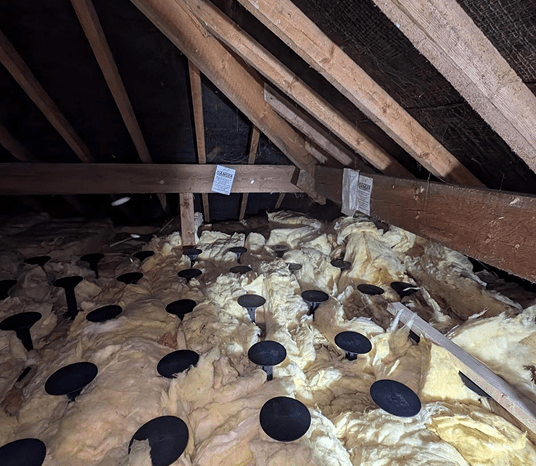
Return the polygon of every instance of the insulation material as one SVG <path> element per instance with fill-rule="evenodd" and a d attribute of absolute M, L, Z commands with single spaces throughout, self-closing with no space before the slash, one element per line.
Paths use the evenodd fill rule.
<path fill-rule="evenodd" d="M 174 466 L 287 466 L 299 464 L 331 466 L 372 465 L 447 465 L 458 466 L 536 464 L 536 449 L 523 431 L 492 411 L 490 404 L 465 388 L 444 350 L 423 340 L 417 345 L 408 340 L 408 329 L 391 324 L 385 306 L 399 297 L 388 286 L 393 280 L 410 281 L 425 290 L 448 276 L 452 286 L 467 279 L 463 261 L 444 248 L 435 245 L 432 258 L 425 257 L 418 237 L 398 229 L 380 231 L 364 217 L 341 219 L 329 225 L 287 212 L 270 214 L 272 230 L 267 240 L 258 233 L 232 235 L 203 231 L 197 246 L 204 251 L 194 266 L 204 273 L 187 284 L 175 274 L 191 265 L 183 254 L 178 234 L 153 239 L 147 247 L 156 253 L 140 264 L 125 253 L 107 256 L 99 281 L 73 261 L 53 263 L 46 276 L 25 266 L 19 274 L 25 285 L 1 303 L 0 319 L 24 309 L 39 309 L 43 316 L 33 330 L 36 351 L 26 352 L 15 336 L 0 331 L 0 389 L 11 396 L 8 410 L 5 396 L 0 413 L 0 445 L 24 437 L 37 437 L 47 444 L 46 466 L 150 466 L 149 443 L 136 441 L 128 456 L 129 441 L 140 426 L 157 416 L 174 415 L 184 420 L 190 433 L 186 449 Z M 535 337 L 534 308 L 528 308 L 511 318 L 511 303 L 481 289 L 474 301 L 473 313 L 482 312 L 485 302 L 504 307 L 505 314 L 492 317 L 474 317 L 450 332 L 452 339 L 530 397 L 536 399 L 534 380 Z M 295 397 L 311 412 L 311 426 L 304 436 L 293 442 L 277 442 L 265 434 L 259 423 L 259 412 L 266 401 L 277 396 Z M 421 396 L 422 410 L 412 418 L 400 418 L 382 411 L 368 395 L 372 383 L 385 377 L 405 383 Z M 43 384 L 56 369 L 79 360 L 95 363 L 100 372 L 75 401 L 46 394 Z M 287 350 L 287 358 L 274 368 L 274 381 L 266 382 L 266 373 L 247 358 L 248 348 L 264 339 L 279 341 Z M 76 290 L 80 312 L 72 324 L 60 317 L 65 305 L 60 292 L 47 286 L 52 278 L 79 273 L 85 278 Z M 157 361 L 175 349 L 190 349 L 201 355 L 197 365 L 170 380 L 157 376 Z M 349 330 L 359 332 L 371 339 L 372 350 L 351 362 L 333 342 L 338 332 Z M 88 312 L 106 304 L 119 304 L 124 310 L 118 318 L 98 325 L 84 320 Z M 320 305 L 313 320 L 300 293 L 311 288 L 327 292 L 331 298 Z M 165 311 L 166 305 L 177 299 L 194 299 L 198 306 L 181 321 Z M 256 325 L 237 301 L 241 294 L 263 295 L 267 302 L 256 311 Z M 455 324 L 428 300 L 419 298 L 418 309 L 439 319 L 432 323 L 450 330 Z M 243 276 L 229 272 L 237 257 L 227 249 L 245 245 L 249 248 L 240 261 L 254 269 Z M 145 276 L 135 285 L 123 285 L 114 279 L 119 273 L 141 270 Z M 372 297 L 356 292 L 356 285 L 367 282 L 384 288 L 384 295 Z M 329 262 L 341 254 L 353 265 L 342 273 Z M 435 262 L 416 278 L 406 266 Z M 270 246 L 284 243 L 290 248 L 280 260 Z M 33 368 L 23 383 L 15 382 L 23 367 Z M 296 274 L 289 271 L 287 261 L 304 265 Z"/>

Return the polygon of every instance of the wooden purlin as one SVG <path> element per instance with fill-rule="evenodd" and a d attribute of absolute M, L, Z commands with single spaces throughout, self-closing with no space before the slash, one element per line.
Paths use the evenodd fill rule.
<path fill-rule="evenodd" d="M 87 39 L 92 49 L 110 91 L 118 108 L 124 123 L 129 133 L 140 158 L 142 162 L 147 163 L 153 162 L 124 85 L 100 22 L 94 6 L 91 0 L 71 0 L 72 5 L 78 18 Z M 167 211 L 167 201 L 164 194 L 158 193 L 157 195 L 164 211 Z"/>
<path fill-rule="evenodd" d="M 189 70 L 189 77 L 191 90 L 192 106 L 194 121 L 196 144 L 198 159 L 199 164 L 206 164 L 206 155 L 205 136 L 204 119 L 202 94 L 201 75 L 199 69 L 190 61 L 188 62 Z M 204 221 L 208 223 L 210 222 L 210 208 L 208 194 L 206 193 L 201 193 L 202 198 Z"/>
<path fill-rule="evenodd" d="M 536 228 L 536 196 L 492 190 L 483 188 L 464 187 L 424 181 L 395 178 L 372 174 L 365 174 L 373 179 L 371 202 L 371 216 L 384 222 L 401 228 L 444 245 L 469 256 L 536 283 L 536 236 L 532 235 Z M 343 170 L 318 167 L 312 182 L 305 175 L 298 178 L 314 184 L 314 190 L 340 205 L 342 197 L 342 178 Z"/>
<path fill-rule="evenodd" d="M 0 163 L 0 195 L 12 195 L 35 194 L 39 195 L 74 194 L 175 193 L 210 193 L 217 165 L 187 164 L 125 164 L 101 163 L 83 164 L 41 163 L 37 164 L 19 163 Z M 298 170 L 293 165 L 225 165 L 236 170 L 231 193 L 242 193 L 302 192 L 294 183 Z"/>
<path fill-rule="evenodd" d="M 299 168 L 313 174 L 315 165 L 314 160 L 305 149 L 304 138 L 270 108 L 264 100 L 262 81 L 255 71 L 248 68 L 231 54 L 217 40 L 206 33 L 200 23 L 186 6 L 181 2 L 164 2 L 157 0 L 131 0 L 134 5 L 184 53 L 209 80 L 213 82 L 226 97 Z M 322 203 L 322 199 L 313 192 L 307 192 L 313 198 Z"/>
<path fill-rule="evenodd" d="M 250 139 L 248 155 L 248 164 L 252 166 L 255 162 L 260 136 L 260 131 L 253 125 L 252 128 Z M 241 203 L 240 207 L 239 220 L 242 220 L 245 216 L 249 194 L 245 192 L 242 196 Z"/>
<path fill-rule="evenodd" d="M 193 13 L 213 36 L 217 38 L 253 68 L 259 72 L 281 91 L 296 102 L 330 131 L 338 137 L 363 158 L 379 171 L 391 176 L 414 178 L 412 174 L 400 164 L 380 146 L 368 136 L 357 128 L 328 102 L 310 88 L 276 58 L 218 9 L 209 0 L 184 0 Z"/>
<path fill-rule="evenodd" d="M 393 99 L 340 48 L 289 0 L 238 0 L 245 8 L 282 40 L 288 46 L 326 79 L 361 111 L 382 129 L 424 167 L 440 179 L 455 184 L 473 186 L 484 186 L 481 182 L 420 125 L 416 120 Z"/>
<path fill-rule="evenodd" d="M 412 43 L 453 86 L 479 114 L 532 170 L 536 170 L 536 97 L 455 0 L 373 0 L 382 11 L 406 36 Z"/>
<path fill-rule="evenodd" d="M 0 62 L 2 63 L 28 96 L 41 111 L 44 115 L 82 162 L 90 162 L 93 160 L 89 150 L 43 87 L 38 81 L 24 61 L 4 34 L 0 30 Z"/>

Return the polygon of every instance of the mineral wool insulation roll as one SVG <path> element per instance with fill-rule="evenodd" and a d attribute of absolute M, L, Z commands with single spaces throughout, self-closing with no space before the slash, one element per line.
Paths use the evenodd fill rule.
<path fill-rule="evenodd" d="M 19 250 L 5 251 L 10 261 L 0 260 L 0 279 L 16 278 L 17 284 L 0 304 L 0 320 L 23 311 L 39 311 L 43 316 L 31 329 L 34 350 L 27 351 L 14 332 L 0 331 L 0 446 L 25 438 L 37 438 L 46 445 L 45 466 L 87 466 L 152 465 L 149 441 L 134 441 L 128 454 L 132 437 L 143 424 L 161 416 L 176 416 L 185 422 L 189 436 L 185 450 L 173 465 L 212 466 L 355 465 L 396 466 L 536 465 L 536 448 L 525 432 L 498 413 L 492 403 L 465 386 L 446 351 L 422 338 L 418 344 L 408 337 L 409 328 L 392 326 L 386 303 L 400 300 L 390 284 L 396 281 L 414 284 L 420 291 L 405 302 L 412 309 L 526 395 L 536 401 L 534 378 L 536 354 L 536 307 L 523 308 L 502 295 L 487 290 L 466 257 L 392 226 L 388 231 L 379 230 L 366 217 L 338 219 L 330 225 L 285 211 L 269 215 L 270 231 L 233 235 L 205 230 L 196 246 L 202 251 L 193 266 L 203 274 L 187 282 L 176 274 L 192 265 L 183 252 L 179 233 L 154 239 L 144 247 L 155 254 L 138 263 L 126 255 L 105 256 L 99 279 L 74 256 L 71 260 L 51 260 L 46 266 L 13 266 L 13 261 L 23 261 Z M 305 434 L 295 441 L 281 442 L 269 437 L 259 423 L 259 413 L 266 402 L 276 396 L 298 399 L 310 412 L 311 422 Z M 371 384 L 381 379 L 393 379 L 410 387 L 420 398 L 421 410 L 412 417 L 399 417 L 382 410 L 370 397 Z M 56 370 L 76 362 L 92 362 L 99 371 L 73 402 L 65 396 L 52 396 L 45 391 L 45 383 Z M 248 349 L 262 340 L 274 340 L 286 348 L 286 359 L 274 367 L 271 382 L 262 368 L 248 359 Z M 198 364 L 170 379 L 159 376 L 156 366 L 165 355 L 184 348 L 199 354 Z M 75 290 L 80 311 L 72 322 L 64 318 L 65 296 L 50 284 L 54 279 L 74 275 L 84 277 Z M 342 331 L 358 332 L 368 338 L 373 349 L 351 361 L 335 343 L 335 336 Z M 245 293 L 259 295 L 267 301 L 257 311 L 255 324 L 236 300 Z M 112 303 L 123 309 L 115 319 L 100 323 L 86 320 L 87 313 Z M 193 299 L 198 305 L 181 319 L 165 311 L 168 304 L 179 299 Z M 325 292 L 330 298 L 320 304 L 313 317 L 300 293 L 312 289 Z M 239 261 L 253 270 L 243 274 L 228 272 L 238 261 L 230 247 L 247 247 Z M 115 279 L 125 272 L 143 272 L 143 277 L 135 284 L 122 284 Z M 378 298 L 357 291 L 358 284 L 376 285 L 386 291 Z M 351 263 L 343 272 L 330 263 L 338 257 Z M 289 248 L 280 259 L 270 247 L 283 244 Z M 32 248 L 42 254 L 51 253 L 49 244 Z M 300 269 L 291 273 L 288 263 L 301 264 Z M 30 366 L 29 374 L 17 382 L 22 370 Z"/>

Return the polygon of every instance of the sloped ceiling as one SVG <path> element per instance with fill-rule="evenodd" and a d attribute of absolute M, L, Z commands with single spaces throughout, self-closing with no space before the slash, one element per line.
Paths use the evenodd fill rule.
<path fill-rule="evenodd" d="M 489 188 L 536 194 L 536 175 L 504 142 L 371 0 L 295 0 L 295 4 L 472 173 Z M 140 163 L 138 155 L 69 0 L 24 1 L 12 2 L 1 0 L 0 5 L 0 28 L 87 146 L 96 162 Z M 94 5 L 154 163 L 197 163 L 187 58 L 128 0 L 94 0 Z M 215 4 L 358 128 L 370 137 L 417 178 L 434 180 L 433 176 L 323 78 L 234 0 L 214 0 Z M 536 7 L 535 2 L 482 0 L 458 2 L 531 90 L 536 90 Z M 78 158 L 5 69 L 0 66 L 0 85 L 3 91 L 0 120 L 7 130 L 40 161 L 78 163 Z M 213 84 L 203 77 L 203 104 L 207 161 L 211 163 L 246 163 L 252 124 Z M 167 195 L 170 211 L 165 215 L 155 195 L 137 195 L 121 208 L 111 208 L 109 196 L 78 196 L 77 209 L 88 216 L 101 217 L 109 216 L 119 223 L 149 223 L 177 213 L 178 195 Z M 41 209 L 58 216 L 70 216 L 78 213 L 65 198 L 45 196 L 24 199 L 0 198 L 0 213 L 21 211 L 28 208 Z M 211 220 L 238 218 L 241 195 L 209 194 Z M 256 160 L 257 164 L 290 164 L 289 160 L 262 134 Z M 277 193 L 249 195 L 247 215 L 274 208 L 278 198 Z M 288 194 L 282 206 L 305 211 L 313 206 L 309 198 Z M 0 146 L 0 163 L 17 161 L 8 151 Z M 196 196 L 196 210 L 202 210 L 200 197 Z"/>

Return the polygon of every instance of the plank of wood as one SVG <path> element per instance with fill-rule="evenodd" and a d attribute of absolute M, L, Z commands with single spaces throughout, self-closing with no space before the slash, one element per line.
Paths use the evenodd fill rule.
<path fill-rule="evenodd" d="M 285 193 L 280 193 L 280 195 L 278 197 L 276 204 L 274 208 L 274 210 L 276 210 L 280 209 L 285 196 Z"/>
<path fill-rule="evenodd" d="M 450 248 L 521 277 L 536 283 L 536 234 L 536 196 L 485 189 L 464 187 L 414 180 L 399 179 L 373 174 L 365 174 L 373 179 L 373 185 L 371 201 L 371 216 L 389 224 L 394 225 L 421 236 L 438 242 Z M 336 203 L 341 204 L 342 182 L 342 170 L 318 167 L 314 177 L 316 191 Z"/>
<path fill-rule="evenodd" d="M 349 121 L 328 102 L 310 88 L 293 73 L 263 47 L 211 3 L 207 0 L 184 0 L 190 7 L 193 14 L 196 15 L 209 32 L 216 37 L 252 67 L 272 82 L 281 91 L 291 98 L 323 125 L 377 169 L 391 176 L 414 178 L 413 175 L 388 154 L 385 150 Z"/>
<path fill-rule="evenodd" d="M 395 141 L 428 170 L 440 179 L 456 184 L 472 186 L 483 186 L 481 182 L 452 155 L 340 48 L 289 0 L 238 0 L 243 6 L 282 40 L 314 69 L 324 76 L 327 80 Z"/>
<path fill-rule="evenodd" d="M 35 162 L 37 161 L 25 146 L 22 145 L 19 141 L 14 138 L 4 125 L 0 124 L 0 144 L 14 157 L 20 161 L 25 162 Z"/>
<path fill-rule="evenodd" d="M 194 193 L 180 193 L 180 204 L 181 226 L 181 240 L 183 246 L 195 246 L 196 243 L 195 236 L 194 197 Z"/>
<path fill-rule="evenodd" d="M 201 75 L 199 70 L 193 63 L 189 61 L 189 75 L 191 92 L 193 116 L 194 116 L 194 124 L 198 162 L 201 164 L 206 164 L 206 153 L 205 138 L 204 119 L 202 94 Z M 203 212 L 205 222 L 210 222 L 210 208 L 208 194 L 203 192 L 202 196 Z"/>
<path fill-rule="evenodd" d="M 322 165 L 326 164 L 328 160 L 328 158 L 321 148 L 318 147 L 314 142 L 307 140 L 306 139 L 305 146 L 307 151 Z"/>
<path fill-rule="evenodd" d="M 153 161 L 148 149 L 121 77 L 100 22 L 97 13 L 91 0 L 71 0 L 72 5 L 90 45 L 107 84 L 140 158 L 145 163 L 152 163 Z M 164 193 L 158 193 L 159 200 L 164 211 L 167 211 L 167 201 Z"/>
<path fill-rule="evenodd" d="M 264 100 L 262 80 L 256 73 L 237 60 L 223 45 L 205 32 L 203 27 L 183 2 L 163 2 L 159 0 L 131 0 L 134 5 L 187 56 L 203 74 L 219 88 L 227 98 L 285 154 L 297 167 L 310 173 L 314 173 L 314 160 L 305 150 L 303 137 L 278 115 L 271 108 Z"/>
<path fill-rule="evenodd" d="M 427 323 L 416 314 L 400 303 L 390 303 L 387 307 L 388 311 L 399 318 L 402 323 L 408 324 L 414 332 L 448 351 L 452 356 L 456 368 L 463 373 L 487 393 L 532 432 L 536 434 L 536 404 L 492 371 L 484 364 L 461 348 Z"/>
<path fill-rule="evenodd" d="M 77 134 L 51 98 L 38 81 L 24 61 L 4 34 L 0 30 L 0 61 L 29 97 L 41 111 L 75 153 L 82 162 L 88 162 L 92 161 L 92 157 L 87 147 Z"/>
<path fill-rule="evenodd" d="M 248 164 L 252 166 L 255 162 L 260 136 L 260 131 L 254 126 L 252 126 L 248 154 Z M 247 205 L 248 197 L 248 193 L 244 193 L 242 196 L 239 216 L 239 220 L 242 220 L 245 216 Z"/>
<path fill-rule="evenodd" d="M 314 142 L 344 166 L 362 170 L 365 167 L 363 163 L 345 150 L 344 147 L 331 137 L 327 131 L 325 130 L 306 113 L 294 105 L 280 93 L 276 91 L 266 83 L 264 89 L 264 98 L 277 113 L 303 134 Z"/>
<path fill-rule="evenodd" d="M 179 193 L 183 192 L 202 193 L 210 193 L 217 165 L 185 164 L 97 164 L 44 164 L 6 163 L 0 165 L 0 195 L 51 194 L 103 194 L 144 193 Z M 225 165 L 237 170 L 231 192 L 244 193 L 300 192 L 299 188 L 292 182 L 297 176 L 297 169 L 290 165 Z"/>
<path fill-rule="evenodd" d="M 455 0 L 373 0 L 376 4 L 408 38 L 413 44 L 445 77 L 480 115 L 527 164 L 534 172 L 536 169 L 536 97 Z"/>

